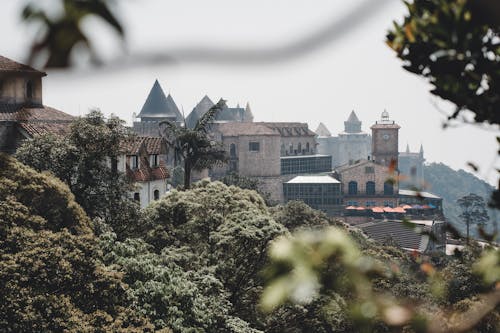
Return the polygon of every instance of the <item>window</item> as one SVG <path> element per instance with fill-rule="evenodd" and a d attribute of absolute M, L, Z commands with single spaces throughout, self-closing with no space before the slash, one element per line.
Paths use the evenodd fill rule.
<path fill-rule="evenodd" d="M 282 156 L 284 156 L 286 153 L 285 145 L 283 144 L 281 145 L 280 154 Z"/>
<path fill-rule="evenodd" d="M 374 172 L 374 167 L 365 167 L 365 173 L 368 174 L 373 174 Z"/>
<path fill-rule="evenodd" d="M 348 184 L 348 194 L 351 195 L 356 195 L 357 193 L 357 182 L 353 181 L 350 181 Z"/>
<path fill-rule="evenodd" d="M 297 150 L 300 154 L 302 151 L 302 147 L 301 143 L 298 143 L 298 147 Z"/>
<path fill-rule="evenodd" d="M 417 169 L 414 165 L 413 167 L 411 167 L 410 175 L 413 177 L 416 177 L 417 173 Z"/>
<path fill-rule="evenodd" d="M 289 153 L 292 154 L 293 154 L 294 149 L 293 148 L 293 144 L 290 144 L 289 149 Z"/>
<path fill-rule="evenodd" d="M 394 190 L 392 182 L 388 181 L 387 180 L 384 184 L 384 195 L 392 195 L 394 194 Z"/>
<path fill-rule="evenodd" d="M 137 169 L 138 167 L 138 162 L 139 164 L 138 157 L 137 155 L 132 155 L 130 156 L 129 157 L 129 164 L 132 169 Z"/>
<path fill-rule="evenodd" d="M 231 145 L 230 143 L 230 157 L 235 158 L 237 156 L 236 153 L 236 146 L 233 142 Z"/>
<path fill-rule="evenodd" d="M 305 148 L 306 152 L 308 152 L 310 151 L 310 145 L 308 141 L 306 144 L 306 150 Z"/>
<path fill-rule="evenodd" d="M 258 142 L 249 142 L 249 151 L 254 152 L 258 152 L 260 149 L 260 143 Z"/>
<path fill-rule="evenodd" d="M 33 97 L 33 83 L 30 79 L 26 84 L 26 95 L 27 99 L 32 99 Z"/>
<path fill-rule="evenodd" d="M 157 167 L 159 165 L 158 156 L 157 154 L 154 154 L 150 155 L 150 166 L 153 167 Z"/>
<path fill-rule="evenodd" d="M 368 181 L 366 184 L 366 194 L 369 195 L 375 195 L 375 182 L 372 181 Z"/>
<path fill-rule="evenodd" d="M 154 193 L 154 198 L 155 202 L 157 199 L 158 201 L 160 197 L 160 193 L 159 190 L 154 190 L 153 195 Z"/>
<path fill-rule="evenodd" d="M 140 195 L 137 191 L 135 194 L 134 192 L 134 200 L 138 202 L 140 202 Z"/>

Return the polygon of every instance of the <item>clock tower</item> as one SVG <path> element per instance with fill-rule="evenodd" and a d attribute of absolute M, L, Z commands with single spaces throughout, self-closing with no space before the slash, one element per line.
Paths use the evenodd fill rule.
<path fill-rule="evenodd" d="M 381 119 L 371 126 L 372 132 L 372 156 L 375 163 L 387 166 L 390 166 L 393 161 L 396 171 L 398 168 L 398 132 L 401 127 L 392 120 L 390 120 L 388 112 L 384 110 L 381 116 Z"/>

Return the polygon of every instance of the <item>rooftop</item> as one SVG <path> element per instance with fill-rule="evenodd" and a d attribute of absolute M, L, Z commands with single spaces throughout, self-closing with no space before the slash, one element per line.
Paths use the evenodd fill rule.
<path fill-rule="evenodd" d="M 272 129 L 265 125 L 261 123 L 253 123 L 249 122 L 247 123 L 233 122 L 228 123 L 220 123 L 214 124 L 214 128 L 218 131 L 224 136 L 228 137 L 241 136 L 278 136 L 279 134 Z"/>
<path fill-rule="evenodd" d="M 139 114 L 137 117 L 141 118 L 145 117 L 146 118 L 150 117 L 153 118 L 169 118 L 175 120 L 181 120 L 183 117 L 173 99 L 170 94 L 166 97 L 157 79 L 156 80 L 148 95 L 148 96 Z"/>
<path fill-rule="evenodd" d="M 294 178 L 287 182 L 287 184 L 340 184 L 340 182 L 332 177 L 330 176 L 324 175 L 326 176 L 319 176 L 316 175 L 312 176 L 298 176 Z"/>
<path fill-rule="evenodd" d="M 437 199 L 441 199 L 442 198 L 438 196 L 429 192 L 421 191 L 422 192 L 416 191 L 403 189 L 399 189 L 399 195 L 412 196 L 417 196 L 427 198 Z"/>
<path fill-rule="evenodd" d="M 35 69 L 27 65 L 19 63 L 6 57 L 0 56 L 0 72 L 22 73 L 28 73 L 35 74 L 40 76 L 44 76 L 47 74 L 44 72 L 42 72 Z"/>

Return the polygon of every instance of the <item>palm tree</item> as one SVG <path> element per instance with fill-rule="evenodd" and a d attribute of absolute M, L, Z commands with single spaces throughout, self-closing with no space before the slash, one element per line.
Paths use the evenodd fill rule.
<path fill-rule="evenodd" d="M 214 140 L 209 137 L 208 133 L 210 128 L 210 124 L 219 112 L 226 107 L 225 100 L 222 99 L 207 111 L 197 122 L 194 128 L 188 128 L 185 123 L 183 127 L 177 125 L 171 121 L 162 121 L 160 124 L 160 130 L 161 136 L 165 138 L 169 149 L 173 150 L 175 162 L 183 162 L 184 166 L 184 188 L 189 190 L 191 182 L 191 174 L 192 170 L 200 171 L 204 169 L 209 169 L 216 165 L 225 163 L 227 159 L 227 155 L 222 146 Z"/>

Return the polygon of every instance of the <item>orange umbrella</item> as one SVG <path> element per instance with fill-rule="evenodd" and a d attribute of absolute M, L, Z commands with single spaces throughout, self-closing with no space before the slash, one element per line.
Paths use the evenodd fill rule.
<path fill-rule="evenodd" d="M 385 207 L 383 208 L 384 212 L 389 212 L 389 213 L 393 212 L 393 208 L 389 207 Z"/>
<path fill-rule="evenodd" d="M 356 210 L 365 210 L 365 208 L 361 206 L 359 207 L 357 207 Z"/>
<path fill-rule="evenodd" d="M 404 205 L 400 208 L 406 209 L 410 209 L 413 207 L 411 206 L 406 204 Z"/>
<path fill-rule="evenodd" d="M 357 208 L 354 206 L 348 206 L 344 209 L 349 210 L 354 210 Z"/>
<path fill-rule="evenodd" d="M 393 209 L 393 212 L 396 213 L 406 213 L 405 209 L 402 207 L 397 207 Z"/>
<path fill-rule="evenodd" d="M 383 213 L 384 211 L 385 210 L 381 207 L 373 207 L 372 210 L 372 212 L 377 213 Z"/>

